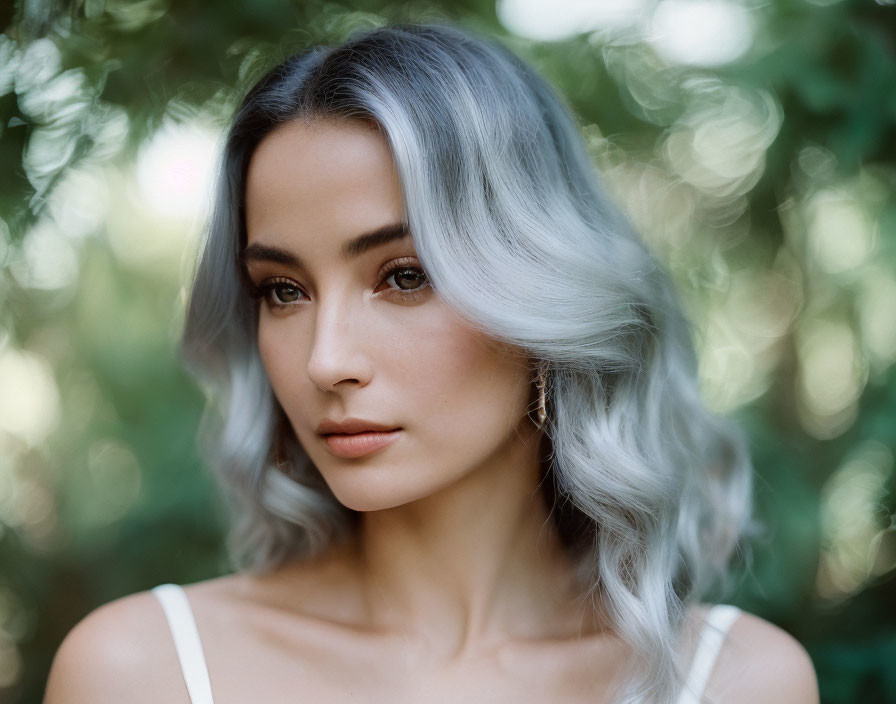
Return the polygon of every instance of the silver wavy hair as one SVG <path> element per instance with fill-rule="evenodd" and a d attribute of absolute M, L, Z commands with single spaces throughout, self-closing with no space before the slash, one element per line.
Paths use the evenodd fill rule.
<path fill-rule="evenodd" d="M 285 423 L 257 354 L 257 304 L 249 297 L 238 256 L 246 241 L 243 208 L 247 163 L 259 142 L 276 127 L 292 120 L 361 119 L 375 122 L 388 141 L 401 179 L 408 223 L 421 263 L 441 297 L 476 328 L 519 347 L 547 367 L 548 418 L 543 482 L 557 527 L 576 560 L 583 584 L 605 604 L 617 632 L 636 654 L 617 700 L 621 704 L 670 702 L 683 678 L 676 639 L 687 608 L 725 575 L 730 557 L 751 528 L 751 465 L 744 436 L 733 424 L 706 411 L 697 390 L 695 353 L 671 283 L 601 186 L 576 124 L 560 98 L 534 70 L 497 43 L 448 25 L 399 25 L 364 31 L 338 46 L 314 48 L 286 59 L 258 81 L 239 106 L 227 135 L 213 213 L 189 301 L 182 350 L 187 365 L 211 392 L 204 430 L 213 466 L 231 501 L 234 519 L 229 544 L 237 567 L 266 570 L 287 559 L 313 556 L 353 529 L 358 516 L 338 503 Z"/>

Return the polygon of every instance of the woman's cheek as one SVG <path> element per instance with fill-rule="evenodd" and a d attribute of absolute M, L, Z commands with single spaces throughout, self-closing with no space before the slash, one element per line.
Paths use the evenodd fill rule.
<path fill-rule="evenodd" d="M 275 395 L 283 407 L 288 411 L 289 401 L 301 388 L 304 350 L 288 339 L 284 331 L 275 325 L 267 324 L 262 320 L 259 325 L 258 334 L 258 347 L 260 357 Z"/>

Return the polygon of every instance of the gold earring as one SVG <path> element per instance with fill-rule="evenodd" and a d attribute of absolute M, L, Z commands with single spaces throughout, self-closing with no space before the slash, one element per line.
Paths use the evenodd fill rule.
<path fill-rule="evenodd" d="M 535 382 L 538 390 L 537 425 L 538 430 L 542 428 L 547 418 L 546 403 L 546 370 L 544 366 L 539 364 Z"/>

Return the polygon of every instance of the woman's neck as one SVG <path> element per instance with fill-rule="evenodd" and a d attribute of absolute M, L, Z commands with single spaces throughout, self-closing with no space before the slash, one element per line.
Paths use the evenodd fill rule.
<path fill-rule="evenodd" d="M 598 631 L 593 606 L 575 587 L 573 566 L 545 504 L 537 458 L 526 443 L 510 443 L 506 451 L 452 485 L 428 497 L 394 508 L 361 514 L 358 533 L 349 546 L 357 568 L 358 582 L 371 628 L 398 632 L 415 639 L 435 657 L 446 659 L 460 658 L 478 649 L 507 641 L 566 637 Z"/>

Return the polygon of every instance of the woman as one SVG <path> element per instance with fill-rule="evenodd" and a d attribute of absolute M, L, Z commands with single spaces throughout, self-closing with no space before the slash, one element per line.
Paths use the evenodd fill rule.
<path fill-rule="evenodd" d="M 598 185 L 574 122 L 544 81 L 506 50 L 487 40 L 444 26 L 394 26 L 363 33 L 334 48 L 316 48 L 288 59 L 261 79 L 240 105 L 228 134 L 215 212 L 195 278 L 184 336 L 184 355 L 199 377 L 213 388 L 220 421 L 209 430 L 214 465 L 232 502 L 236 574 L 185 587 L 165 586 L 113 602 L 85 618 L 62 644 L 51 673 L 45 704 L 85 702 L 405 701 L 526 702 L 817 702 L 814 673 L 804 650 L 784 631 L 732 607 L 709 608 L 698 601 L 724 567 L 749 523 L 750 465 L 741 435 L 700 405 L 688 332 L 668 281 Z"/>

